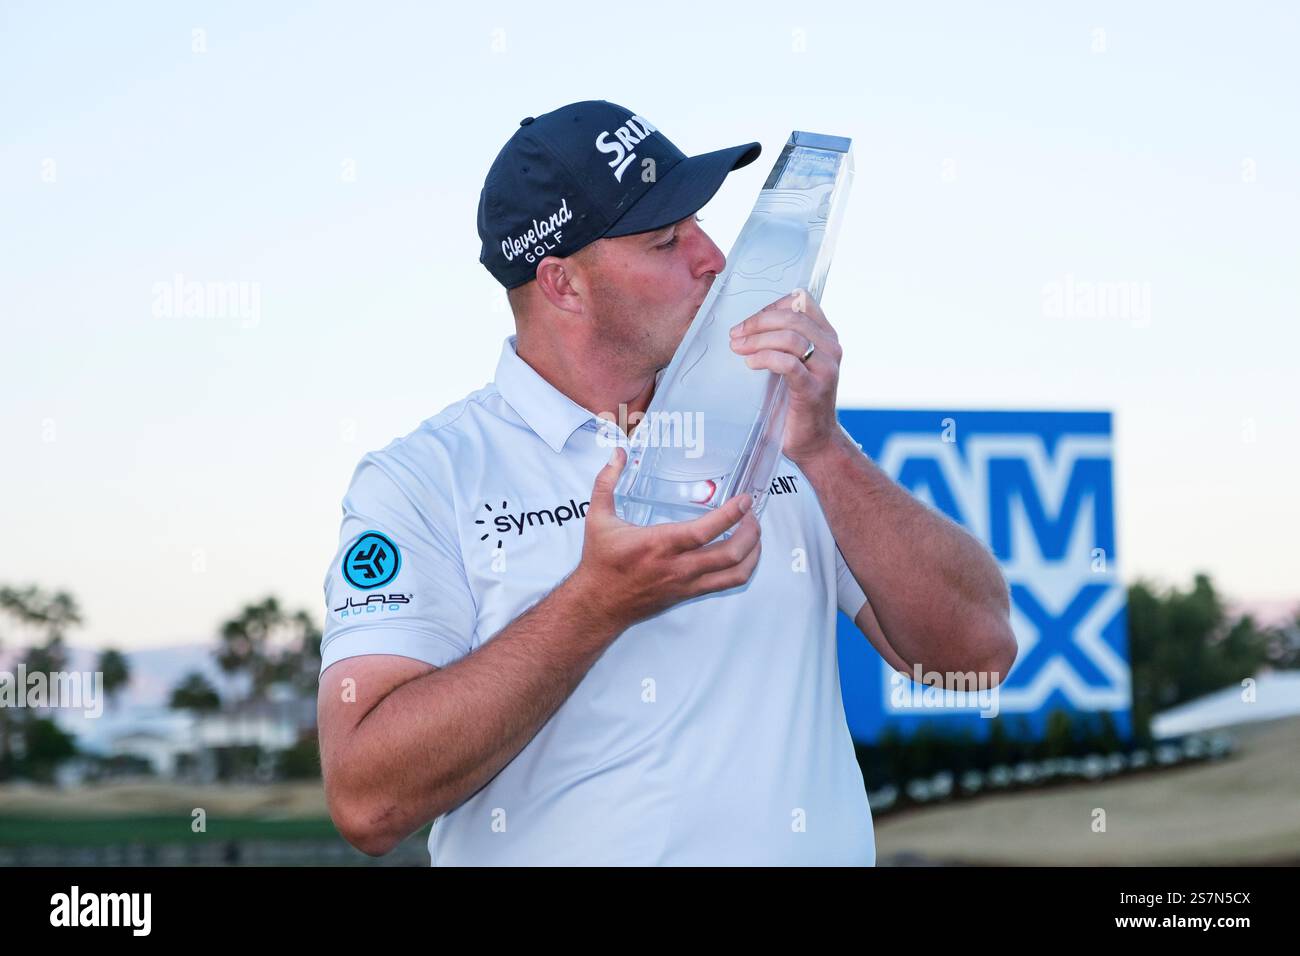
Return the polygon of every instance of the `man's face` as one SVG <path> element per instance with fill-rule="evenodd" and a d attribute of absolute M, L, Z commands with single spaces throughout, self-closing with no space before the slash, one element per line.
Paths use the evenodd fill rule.
<path fill-rule="evenodd" d="M 597 240 L 583 262 L 602 349 L 651 373 L 667 365 L 718 274 L 725 267 L 725 256 L 699 225 L 695 215 L 653 232 Z"/>

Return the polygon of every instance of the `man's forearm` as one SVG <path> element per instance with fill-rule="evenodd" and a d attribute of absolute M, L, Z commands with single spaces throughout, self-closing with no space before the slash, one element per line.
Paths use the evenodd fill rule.
<path fill-rule="evenodd" d="M 833 534 L 848 565 L 866 594 L 887 641 L 909 665 L 922 664 L 931 671 L 997 670 L 1001 679 L 1015 659 L 1015 641 L 1008 622 L 1009 604 L 1005 580 L 989 552 L 960 526 L 929 508 L 900 487 L 841 433 L 822 455 L 799 465 L 814 487 Z"/>
<path fill-rule="evenodd" d="M 340 765 L 366 818 L 365 827 L 384 848 L 392 846 L 430 820 L 458 806 L 492 778 L 519 753 L 573 691 L 604 650 L 625 628 L 600 611 L 600 601 L 572 576 L 482 646 L 456 662 L 401 685 L 381 701 L 351 732 Z"/>

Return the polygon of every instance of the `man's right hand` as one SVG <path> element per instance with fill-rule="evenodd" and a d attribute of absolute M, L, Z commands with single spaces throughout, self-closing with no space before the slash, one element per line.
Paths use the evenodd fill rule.
<path fill-rule="evenodd" d="M 596 476 L 585 521 L 584 543 L 581 560 L 568 582 L 582 587 L 609 611 L 620 631 L 684 600 L 744 584 L 753 574 L 761 552 L 759 521 L 750 513 L 753 498 L 747 493 L 738 494 L 712 512 L 692 520 L 642 527 L 622 521 L 614 510 L 613 490 L 626 462 L 626 452 L 617 447 L 611 460 Z M 734 533 L 725 541 L 713 540 L 735 525 Z"/>

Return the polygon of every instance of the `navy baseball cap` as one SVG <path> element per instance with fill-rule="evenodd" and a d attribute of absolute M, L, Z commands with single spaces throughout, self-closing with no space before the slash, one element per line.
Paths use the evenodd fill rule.
<path fill-rule="evenodd" d="M 757 142 L 687 157 L 650 122 L 625 107 L 601 100 L 572 103 L 538 117 L 526 117 L 494 160 L 485 180 L 478 207 L 478 230 L 482 245 L 480 261 L 507 290 L 534 280 L 537 263 L 549 255 L 564 257 L 599 239 L 657 230 L 694 214 L 714 196 L 729 172 L 755 161 L 762 149 Z"/>

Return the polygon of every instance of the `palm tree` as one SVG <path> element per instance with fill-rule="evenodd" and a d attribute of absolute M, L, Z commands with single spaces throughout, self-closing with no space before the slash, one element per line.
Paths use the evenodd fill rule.
<path fill-rule="evenodd" d="M 247 605 L 236 617 L 222 624 L 217 661 L 223 672 L 233 675 L 242 674 L 249 678 L 249 700 L 262 700 L 271 684 L 284 681 L 290 682 L 300 691 L 313 688 L 306 681 L 307 672 L 314 679 L 314 667 L 319 668 L 321 632 L 307 611 L 288 613 L 272 595 L 259 602 Z"/>
<path fill-rule="evenodd" d="M 188 711 L 192 715 L 191 728 L 192 738 L 191 742 L 195 763 L 195 770 L 199 769 L 203 751 L 201 742 L 200 719 L 203 714 L 218 711 L 221 705 L 220 697 L 217 691 L 202 673 L 190 672 L 172 690 L 169 705 L 172 709 Z"/>
<path fill-rule="evenodd" d="M 318 685 L 321 656 L 322 632 L 316 624 L 313 616 L 306 611 L 300 610 L 292 617 L 290 622 L 298 637 L 296 644 L 287 650 L 281 662 L 282 675 L 301 693 L 314 696 Z"/>
<path fill-rule="evenodd" d="M 68 665 L 68 653 L 62 637 L 57 635 L 49 638 L 44 645 L 39 645 L 28 648 L 24 656 L 23 661 L 29 673 L 39 672 L 49 674 L 65 671 Z"/>
<path fill-rule="evenodd" d="M 118 695 L 130 682 L 130 670 L 127 658 L 118 650 L 110 648 L 104 650 L 99 657 L 97 669 L 103 676 L 103 688 L 111 706 L 115 705 Z"/>
<path fill-rule="evenodd" d="M 211 712 L 220 709 L 220 698 L 218 692 L 200 672 L 191 672 L 173 688 L 169 704 L 172 709 L 181 710 L 188 710 L 195 713 Z"/>
<path fill-rule="evenodd" d="M 66 630 L 83 622 L 75 600 L 69 593 L 62 591 L 47 593 L 34 584 L 22 588 L 0 585 L 0 613 L 21 630 L 37 630 L 44 639 L 44 645 L 32 645 L 24 656 L 23 661 L 29 671 L 53 672 L 66 669 L 67 655 L 63 640 Z M 11 755 L 11 728 L 7 708 L 0 708 L 0 776 L 7 774 Z"/>
<path fill-rule="evenodd" d="M 21 589 L 8 586 L 0 586 L 0 609 L 21 626 L 38 628 L 43 632 L 47 641 L 57 638 L 62 639 L 69 627 L 83 623 L 76 601 L 68 592 L 60 591 L 48 594 L 34 584 Z"/>

